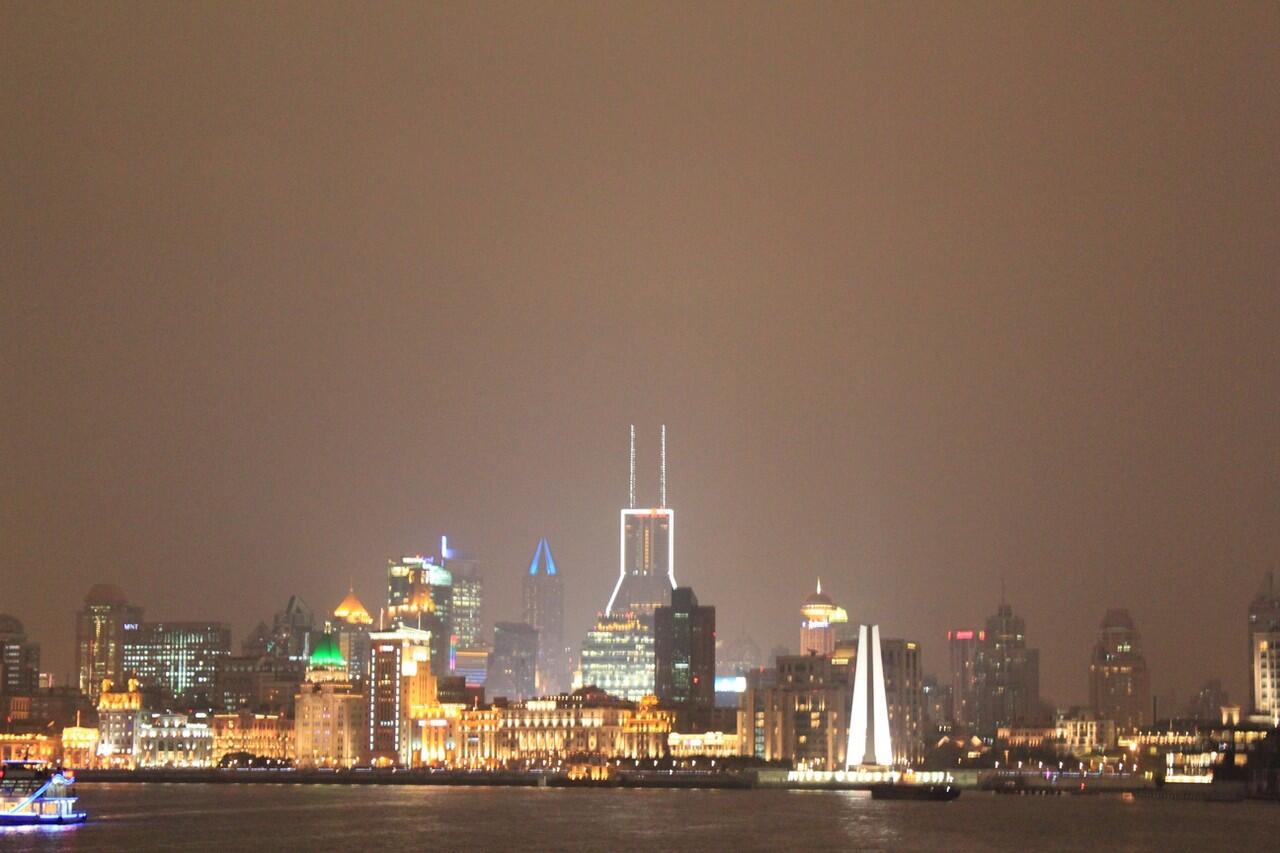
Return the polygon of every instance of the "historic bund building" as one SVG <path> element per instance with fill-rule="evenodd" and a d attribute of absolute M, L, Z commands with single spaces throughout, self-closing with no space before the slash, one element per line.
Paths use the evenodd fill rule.
<path fill-rule="evenodd" d="M 364 693 L 354 686 L 350 678 L 350 669 L 334 636 L 327 634 L 321 637 L 311 655 L 305 681 L 295 699 L 296 716 L 294 734 L 295 759 L 299 766 L 345 768 L 365 763 L 367 736 L 367 701 Z"/>

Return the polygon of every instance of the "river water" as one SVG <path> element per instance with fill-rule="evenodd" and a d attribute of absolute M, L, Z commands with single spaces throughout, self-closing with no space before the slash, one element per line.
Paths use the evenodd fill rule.
<path fill-rule="evenodd" d="M 91 814 L 89 824 L 55 830 L 0 830 L 0 851 L 445 851 L 468 850 L 558 851 L 847 850 L 1188 850 L 1280 851 L 1280 805 L 1261 803 L 1126 802 L 1116 797 L 1017 797 L 967 792 L 955 802 L 886 802 L 847 792 L 789 791 L 479 788 L 463 787 L 146 784 L 80 784 L 81 805 Z"/>

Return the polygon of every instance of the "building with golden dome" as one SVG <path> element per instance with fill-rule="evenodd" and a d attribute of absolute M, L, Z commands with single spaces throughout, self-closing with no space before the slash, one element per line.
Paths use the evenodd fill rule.
<path fill-rule="evenodd" d="M 354 588 L 349 588 L 349 592 L 333 613 L 334 620 L 332 630 L 342 656 L 346 662 L 348 676 L 353 685 L 359 688 L 363 687 L 370 657 L 369 646 L 369 635 L 373 621 L 372 617 L 354 592 Z"/>
<path fill-rule="evenodd" d="M 801 654 L 815 654 L 821 656 L 830 656 L 835 652 L 838 638 L 837 634 L 847 625 L 848 617 L 844 609 L 836 605 L 832 599 L 822 591 L 821 581 L 819 577 L 815 592 L 806 598 L 802 606 L 801 643 L 800 648 Z"/>

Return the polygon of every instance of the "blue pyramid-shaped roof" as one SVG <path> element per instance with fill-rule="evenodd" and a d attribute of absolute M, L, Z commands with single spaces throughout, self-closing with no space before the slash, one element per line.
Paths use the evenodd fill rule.
<path fill-rule="evenodd" d="M 546 576 L 555 576 L 558 572 L 547 540 L 544 536 L 539 541 L 529 568 L 529 575 L 536 576 L 540 567 Z"/>

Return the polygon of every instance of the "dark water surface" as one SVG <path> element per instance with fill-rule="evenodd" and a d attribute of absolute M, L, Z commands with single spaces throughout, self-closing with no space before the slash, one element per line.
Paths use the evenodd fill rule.
<path fill-rule="evenodd" d="M 1148 801 L 1125 802 L 1111 797 L 1009 797 L 969 792 L 953 803 L 882 802 L 843 792 L 481 788 L 454 787 L 148 784 L 80 784 L 81 803 L 91 814 L 90 824 L 57 830 L 0 830 L 1 851 L 423 851 L 490 850 L 536 851 L 829 850 L 893 849 L 910 850 L 1280 850 L 1280 806 L 1260 803 L 1219 804 Z"/>

